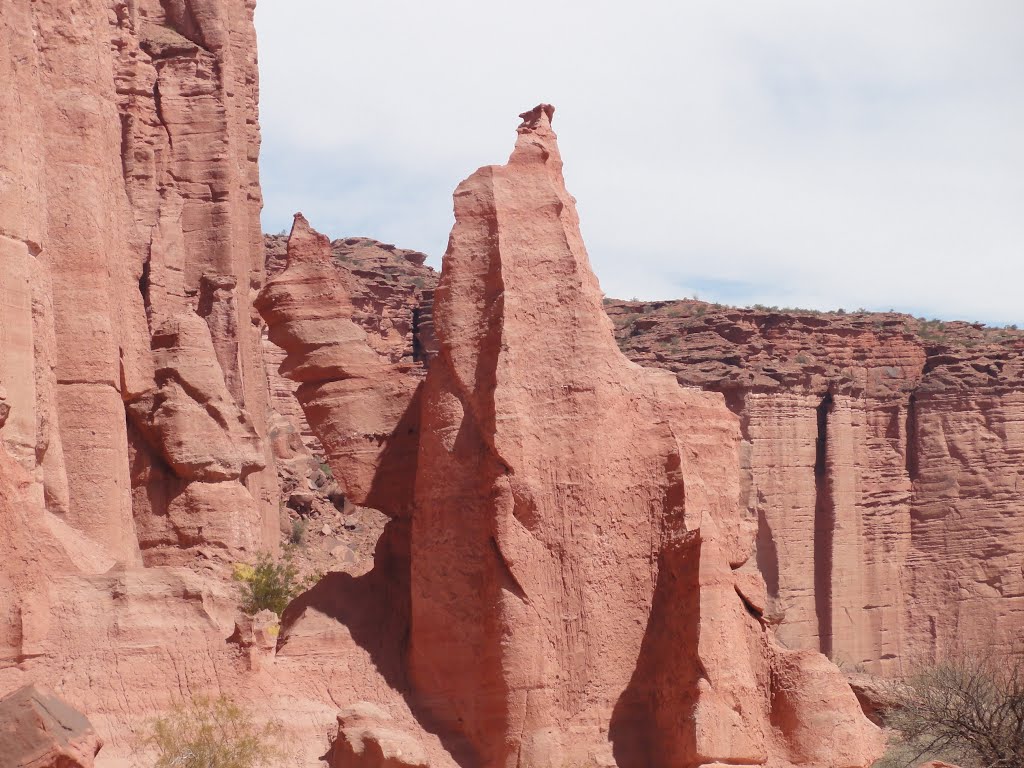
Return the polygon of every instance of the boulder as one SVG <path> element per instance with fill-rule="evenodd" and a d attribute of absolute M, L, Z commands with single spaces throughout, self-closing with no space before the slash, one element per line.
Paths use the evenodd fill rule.
<path fill-rule="evenodd" d="M 28 684 L 0 700 L 0 768 L 91 768 L 103 743 L 86 717 L 71 706 L 45 689 Z"/>
<path fill-rule="evenodd" d="M 368 702 L 357 702 L 338 714 L 338 732 L 329 754 L 329 768 L 429 768 L 430 764 L 427 754 L 419 740 L 394 724 L 390 715 L 380 707 Z"/>

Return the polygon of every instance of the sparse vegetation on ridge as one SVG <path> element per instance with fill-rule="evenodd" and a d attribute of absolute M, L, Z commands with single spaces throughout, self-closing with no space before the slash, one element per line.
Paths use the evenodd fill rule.
<path fill-rule="evenodd" d="M 304 542 L 309 522 L 302 518 L 298 518 L 291 521 L 291 528 L 289 536 L 289 543 L 294 546 L 301 546 Z"/>
<path fill-rule="evenodd" d="M 307 583 L 299 580 L 297 570 L 287 552 L 280 561 L 276 561 L 267 553 L 261 553 L 254 565 L 236 564 L 233 577 L 240 582 L 242 611 L 252 616 L 262 610 L 271 610 L 280 617 L 288 604 L 306 588 Z"/>

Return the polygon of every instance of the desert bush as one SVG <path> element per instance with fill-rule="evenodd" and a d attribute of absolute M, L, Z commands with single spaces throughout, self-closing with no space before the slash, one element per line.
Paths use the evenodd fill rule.
<path fill-rule="evenodd" d="M 301 519 L 294 519 L 291 523 L 291 530 L 289 536 L 289 543 L 295 546 L 299 546 L 304 542 L 305 536 L 308 526 L 308 521 Z"/>
<path fill-rule="evenodd" d="M 261 553 L 254 565 L 238 564 L 235 568 L 234 576 L 240 583 L 242 596 L 241 609 L 252 616 L 262 610 L 271 610 L 280 617 L 290 601 L 304 590 L 305 584 L 298 579 L 298 570 L 288 557 L 276 562 L 268 553 Z"/>
<path fill-rule="evenodd" d="M 283 729 L 279 722 L 258 723 L 250 710 L 226 697 L 212 698 L 200 698 L 178 705 L 167 715 L 154 719 L 148 724 L 140 743 L 142 748 L 155 754 L 154 768 L 275 768 L 285 763 L 287 756 L 283 738 Z"/>
<path fill-rule="evenodd" d="M 941 759 L 969 768 L 1024 768 L 1024 662 L 1019 656 L 963 655 L 923 669 L 894 687 L 892 704 L 886 714 L 886 724 L 899 733 L 893 754 L 886 765 L 916 765 L 923 759 Z"/>

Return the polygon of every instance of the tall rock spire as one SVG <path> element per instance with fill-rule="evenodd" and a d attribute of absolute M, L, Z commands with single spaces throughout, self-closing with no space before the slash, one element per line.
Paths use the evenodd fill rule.
<path fill-rule="evenodd" d="M 739 512 L 736 464 L 738 425 L 719 395 L 681 389 L 670 374 L 636 366 L 618 351 L 581 235 L 574 200 L 565 189 L 550 105 L 525 112 L 508 165 L 481 168 L 455 190 L 455 223 L 436 295 L 435 320 L 440 350 L 425 381 L 411 553 L 411 681 L 444 729 L 467 738 L 483 766 L 618 764 L 621 768 L 712 763 L 868 765 L 880 741 L 838 671 L 817 654 L 794 655 L 776 648 L 770 631 L 738 593 L 733 570 L 750 556 L 754 524 Z M 828 700 L 827 724 L 813 703 Z"/>

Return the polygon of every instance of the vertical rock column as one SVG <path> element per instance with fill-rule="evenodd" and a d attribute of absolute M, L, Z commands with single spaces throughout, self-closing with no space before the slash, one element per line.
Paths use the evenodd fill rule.
<path fill-rule="evenodd" d="M 246 487 L 226 494 L 240 504 L 239 519 L 213 526 L 223 532 L 252 524 L 251 509 L 258 509 L 259 521 L 250 535 L 230 537 L 233 542 L 250 541 L 262 549 L 275 550 L 279 537 L 279 494 L 266 437 L 267 388 L 260 345 L 260 321 L 251 304 L 263 281 L 263 247 L 259 221 L 261 205 L 258 171 L 259 129 L 257 120 L 258 78 L 252 1 L 246 0 L 161 2 L 142 0 L 119 9 L 113 40 L 123 147 L 124 177 L 136 223 L 143 236 L 145 264 L 141 284 L 154 343 L 158 337 L 174 336 L 185 314 L 198 314 L 206 321 L 215 354 L 202 364 L 220 372 L 221 383 L 208 382 L 219 399 L 225 386 L 230 396 L 218 407 L 234 409 L 261 441 L 245 446 L 247 471 L 231 480 Z M 186 494 L 187 479 L 165 462 L 166 447 L 133 438 L 135 511 L 149 532 L 148 545 L 170 544 L 176 537 L 161 529 L 169 504 L 184 513 L 201 486 Z M 201 516 L 233 516 L 232 505 L 202 504 L 194 511 Z M 192 354 L 208 354 L 206 343 L 192 347 Z M 185 433 L 179 439 L 188 443 L 197 435 Z M 254 449 L 263 456 L 258 460 L 248 455 Z"/>
<path fill-rule="evenodd" d="M 44 235 L 39 260 L 52 277 L 56 386 L 55 398 L 69 487 L 68 522 L 103 544 L 122 561 L 137 562 L 139 558 L 132 517 L 123 400 L 153 385 L 143 304 L 137 287 L 143 261 L 121 175 L 121 141 L 109 52 L 110 36 L 106 6 L 98 2 L 33 2 L 30 21 L 38 51 L 39 81 L 34 90 L 39 96 L 38 119 L 46 128 L 39 140 L 46 172 L 39 177 L 45 201 Z"/>
<path fill-rule="evenodd" d="M 738 595 L 733 570 L 750 556 L 755 522 L 739 512 L 737 422 L 719 395 L 680 388 L 671 375 L 631 364 L 618 350 L 582 240 L 573 198 L 565 190 L 549 105 L 525 113 L 509 164 L 479 169 L 455 191 L 455 222 L 435 298 L 434 319 L 439 348 L 424 386 L 415 507 L 412 521 L 410 675 L 417 694 L 449 734 L 466 737 L 484 766 L 553 766 L 614 760 L 621 768 L 717 763 L 750 765 L 776 761 L 843 766 L 866 765 L 878 751 L 879 739 L 837 671 L 814 653 L 790 654 L 775 648 L 771 635 Z M 817 717 L 813 703 L 830 697 L 827 718 Z"/>

